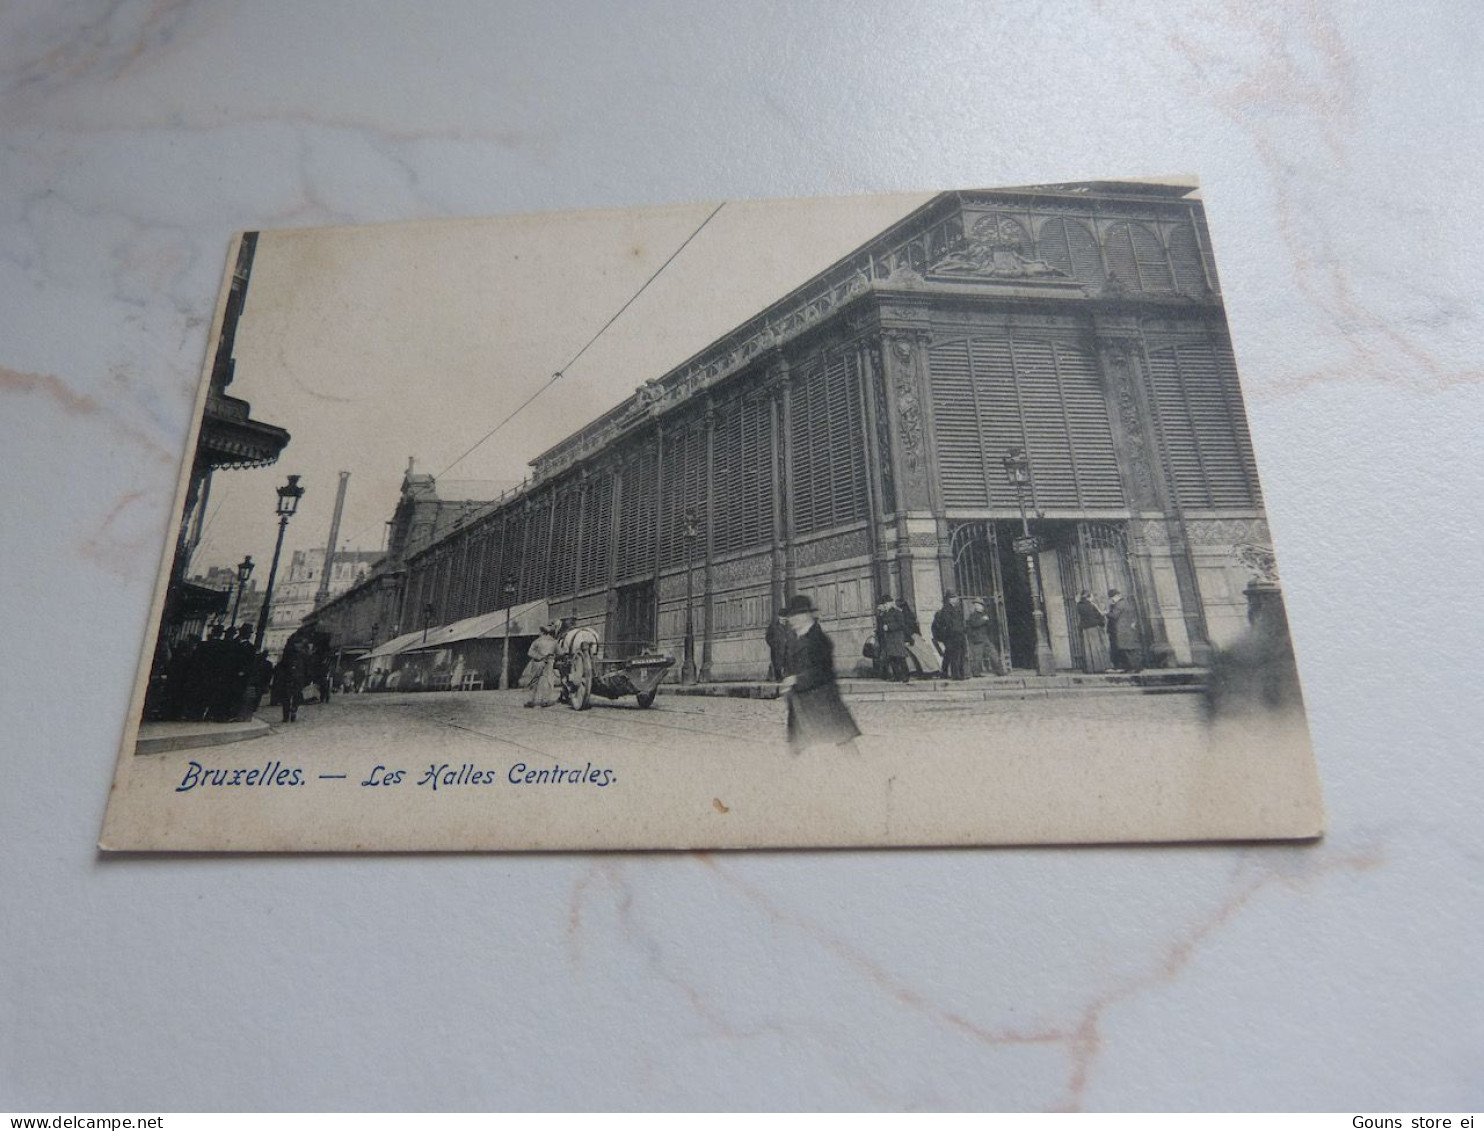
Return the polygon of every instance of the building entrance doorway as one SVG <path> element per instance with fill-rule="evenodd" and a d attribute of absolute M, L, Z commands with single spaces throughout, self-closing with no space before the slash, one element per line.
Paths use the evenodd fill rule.
<path fill-rule="evenodd" d="M 613 637 L 609 644 L 609 651 L 618 658 L 628 658 L 652 648 L 656 641 L 656 615 L 655 588 L 652 580 L 619 588 L 617 592 L 617 604 Z"/>
<path fill-rule="evenodd" d="M 1004 593 L 1009 662 L 1011 668 L 1035 670 L 1037 665 L 1037 632 L 1034 614 L 1034 601 L 1025 557 L 1014 552 L 1009 536 L 999 539 L 1000 570 Z"/>
<path fill-rule="evenodd" d="M 1045 550 L 1041 562 L 1049 641 L 1059 667 L 1090 668 L 1076 609 L 1078 592 L 1089 590 L 1100 607 L 1104 607 L 1108 588 L 1120 588 L 1135 608 L 1142 631 L 1147 633 L 1144 595 L 1130 566 L 1126 535 L 1122 524 L 1060 521 L 1031 522 L 1031 533 L 1040 539 Z M 1021 533 L 1021 524 L 1015 520 L 961 522 L 954 527 L 950 542 L 957 591 L 966 598 L 983 600 L 996 622 L 1001 651 L 1013 669 L 1036 669 L 1037 637 L 1035 601 L 1025 557 L 1014 551 L 1013 542 Z"/>

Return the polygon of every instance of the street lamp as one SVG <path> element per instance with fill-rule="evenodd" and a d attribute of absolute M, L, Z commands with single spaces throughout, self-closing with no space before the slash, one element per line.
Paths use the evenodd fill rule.
<path fill-rule="evenodd" d="M 261 651 L 263 639 L 269 622 L 274 585 L 286 528 L 289 520 L 295 512 L 305 490 L 299 483 L 300 475 L 288 475 L 286 485 L 276 488 L 279 525 L 277 539 L 268 577 L 265 594 L 254 643 L 255 650 Z"/>
<path fill-rule="evenodd" d="M 243 592 L 255 567 L 251 555 L 245 555 L 244 560 L 236 567 L 236 575 L 238 584 L 230 623 L 235 627 L 241 600 Z"/>
<path fill-rule="evenodd" d="M 504 640 L 502 652 L 502 665 L 497 688 L 506 691 L 509 687 L 510 643 L 511 616 L 512 606 L 519 589 L 514 575 L 509 575 L 504 580 L 501 592 L 506 614 Z"/>
<path fill-rule="evenodd" d="M 680 678 L 682 685 L 696 682 L 697 671 L 696 667 L 693 614 L 693 572 L 694 550 L 699 534 L 697 514 L 694 508 L 688 508 L 684 513 L 682 530 L 685 548 L 686 574 L 686 602 L 683 659 Z"/>
<path fill-rule="evenodd" d="M 1028 583 L 1031 591 L 1036 642 L 1036 668 L 1038 675 L 1053 675 L 1054 663 L 1049 638 L 1038 558 L 1041 547 L 1040 539 L 1032 536 L 1029 529 L 1025 496 L 1030 484 L 1030 470 L 1028 458 L 1023 448 L 1015 447 L 1010 449 L 1002 462 L 1009 482 L 1016 495 L 1022 524 L 1022 538 L 1014 540 L 1013 549 L 1024 557 Z"/>

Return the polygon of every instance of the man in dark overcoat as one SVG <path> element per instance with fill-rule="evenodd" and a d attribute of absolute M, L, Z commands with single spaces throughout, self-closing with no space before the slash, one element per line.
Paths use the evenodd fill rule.
<path fill-rule="evenodd" d="M 815 745 L 849 746 L 861 733 L 838 691 L 833 658 L 833 645 L 818 623 L 814 607 L 809 598 L 801 595 L 789 599 L 783 611 L 795 636 L 787 655 L 788 672 L 779 686 L 788 702 L 787 733 L 790 749 L 796 754 Z"/>
<path fill-rule="evenodd" d="M 1108 607 L 1104 614 L 1112 665 L 1117 670 L 1128 672 L 1141 671 L 1143 666 L 1142 645 L 1136 611 L 1119 590 L 1115 588 L 1108 591 Z"/>
<path fill-rule="evenodd" d="M 964 614 L 954 590 L 945 590 L 944 595 L 944 604 L 934 617 L 932 624 L 932 640 L 941 648 L 943 655 L 943 669 L 946 677 L 955 680 L 965 680 L 966 631 Z"/>
<path fill-rule="evenodd" d="M 884 677 L 892 681 L 905 683 L 909 681 L 907 659 L 909 639 L 905 615 L 889 594 L 885 594 L 877 609 L 877 629 L 878 647 Z"/>
<path fill-rule="evenodd" d="M 303 688 L 307 680 L 305 642 L 292 637 L 286 644 L 280 659 L 273 672 L 272 683 L 275 699 L 281 706 L 283 723 L 297 722 L 297 709 L 303 704 Z"/>
<path fill-rule="evenodd" d="M 207 639 L 195 650 L 191 678 L 192 691 L 189 718 L 193 721 L 207 720 L 222 721 L 223 685 L 229 682 L 235 656 L 233 646 L 224 638 L 225 626 L 218 623 L 210 626 Z"/>

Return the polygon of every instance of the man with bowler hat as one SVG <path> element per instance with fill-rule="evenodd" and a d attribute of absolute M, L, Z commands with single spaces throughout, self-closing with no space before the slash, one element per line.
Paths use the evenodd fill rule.
<path fill-rule="evenodd" d="M 832 643 L 819 625 L 812 602 L 807 596 L 797 595 L 786 601 L 783 611 L 795 636 L 787 654 L 787 672 L 779 688 L 788 697 L 787 735 L 791 750 L 797 755 L 809 747 L 821 745 L 850 746 L 860 731 L 840 695 L 836 681 Z"/>

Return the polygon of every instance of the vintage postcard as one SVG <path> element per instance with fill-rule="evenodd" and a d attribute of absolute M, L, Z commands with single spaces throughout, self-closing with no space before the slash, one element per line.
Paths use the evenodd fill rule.
<path fill-rule="evenodd" d="M 1195 181 L 1160 177 L 830 200 L 743 203 L 242 235 L 231 248 L 136 693 L 100 842 L 108 850 L 268 851 L 649 849 L 1131 842 L 1315 838 L 1323 830 L 1320 792 L 1208 225 Z"/>

